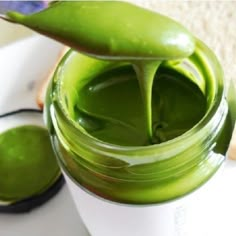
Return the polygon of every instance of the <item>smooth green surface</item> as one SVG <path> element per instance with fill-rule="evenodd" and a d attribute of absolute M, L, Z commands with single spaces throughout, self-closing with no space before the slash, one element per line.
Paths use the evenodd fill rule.
<path fill-rule="evenodd" d="M 6 131 L 0 135 L 0 200 L 14 202 L 40 194 L 50 187 L 56 180 L 60 173 L 50 142 L 49 136 L 46 129 L 36 126 L 28 125 L 14 128 Z"/>
<path fill-rule="evenodd" d="M 114 69 L 99 76 L 78 91 L 78 98 L 74 102 L 74 106 L 75 120 L 86 130 L 95 137 L 106 142 L 126 146 L 141 146 L 151 144 L 149 139 L 147 141 L 145 126 L 145 114 L 138 82 L 134 71 L 131 66 L 125 66 L 118 69 Z M 161 143 L 177 137 L 193 127 L 204 115 L 206 111 L 206 99 L 198 87 L 182 75 L 170 69 L 160 68 L 155 78 L 152 90 L 152 124 L 153 132 L 152 143 Z"/>
<path fill-rule="evenodd" d="M 53 38 L 66 44 L 84 53 L 92 54 L 93 56 L 117 59 L 136 59 L 138 58 L 166 60 L 176 58 L 183 58 L 192 54 L 195 47 L 195 42 L 193 37 L 182 25 L 167 17 L 126 2 L 108 1 L 68 1 L 64 1 L 53 4 L 46 10 L 30 15 L 25 15 L 15 12 L 9 12 L 8 15 L 11 21 L 22 24 L 38 32 Z"/>

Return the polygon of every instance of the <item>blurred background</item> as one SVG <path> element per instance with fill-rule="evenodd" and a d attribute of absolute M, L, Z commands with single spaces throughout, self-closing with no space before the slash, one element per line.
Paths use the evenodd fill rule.
<path fill-rule="evenodd" d="M 14 0 L 8 1 L 2 1 L 0 0 L 0 14 L 3 14 L 10 10 L 18 11 L 23 13 L 28 14 L 39 11 L 46 7 L 47 7 L 48 2 L 46 1 L 12 1 Z M 21 39 L 25 37 L 32 36 L 33 32 L 21 26 L 17 26 L 6 22 L 2 20 L 0 20 L 0 47 L 1 47 L 15 41 L 16 40 Z"/>

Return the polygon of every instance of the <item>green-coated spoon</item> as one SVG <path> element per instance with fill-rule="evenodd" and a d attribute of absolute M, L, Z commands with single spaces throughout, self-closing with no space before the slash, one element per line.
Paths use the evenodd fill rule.
<path fill-rule="evenodd" d="M 6 17 L 2 17 L 9 21 L 21 24 L 43 34 L 55 39 L 76 49 L 81 52 L 102 58 L 117 59 L 135 59 L 139 58 L 146 59 L 151 59 L 166 60 L 186 57 L 193 53 L 195 46 L 195 42 L 192 35 L 180 24 L 167 17 L 162 15 L 126 2 L 110 1 L 75 1 L 77 2 L 61 1 L 53 4 L 40 12 L 29 15 L 24 15 L 17 12 L 8 12 Z"/>

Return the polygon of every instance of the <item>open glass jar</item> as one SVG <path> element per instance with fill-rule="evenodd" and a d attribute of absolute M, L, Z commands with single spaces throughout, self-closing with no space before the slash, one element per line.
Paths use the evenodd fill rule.
<path fill-rule="evenodd" d="M 192 128 L 180 136 L 164 143 L 147 146 L 132 147 L 128 146 L 119 146 L 101 141 L 91 136 L 74 121 L 73 112 L 78 91 L 89 81 L 103 72 L 122 65 L 116 62 L 101 61 L 85 56 L 73 51 L 69 52 L 60 63 L 49 87 L 46 105 L 46 120 L 51 136 L 52 143 L 62 169 L 71 187 L 74 198 L 78 198 L 75 188 L 102 202 L 122 208 L 123 206 L 133 209 L 138 208 L 159 206 L 185 196 L 201 186 L 213 176 L 223 163 L 232 132 L 232 123 L 229 116 L 228 107 L 225 95 L 223 72 L 217 59 L 211 50 L 204 45 L 201 41 L 197 40 L 197 46 L 194 54 L 182 61 L 173 61 L 165 62 L 161 66 L 182 73 L 195 83 L 206 97 L 207 105 L 207 110 L 203 118 Z M 174 235 L 172 231 L 153 231 L 148 234 L 144 231 L 146 235 Z M 92 232 L 92 235 L 113 235 L 112 231 Z M 116 235 L 134 235 L 128 228 Z M 143 217 L 141 230 L 150 227 L 145 225 Z M 89 229 L 88 221 L 84 219 Z M 120 223 L 119 230 L 123 227 Z M 113 215 L 109 215 L 110 221 Z M 136 218 L 139 213 L 135 212 Z M 104 224 L 103 228 L 108 228 Z M 123 211 L 122 215 L 127 214 Z M 141 233 L 136 235 L 145 235 Z"/>

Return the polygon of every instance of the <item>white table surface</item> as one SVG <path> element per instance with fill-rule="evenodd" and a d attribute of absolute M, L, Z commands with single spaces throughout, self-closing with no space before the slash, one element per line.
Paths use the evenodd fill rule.
<path fill-rule="evenodd" d="M 29 213 L 21 214 L 0 214 L 0 236 L 89 236 L 86 229 L 83 224 L 80 217 L 76 210 L 66 186 L 64 186 L 57 196 L 56 196 L 41 207 L 35 209 Z"/>

